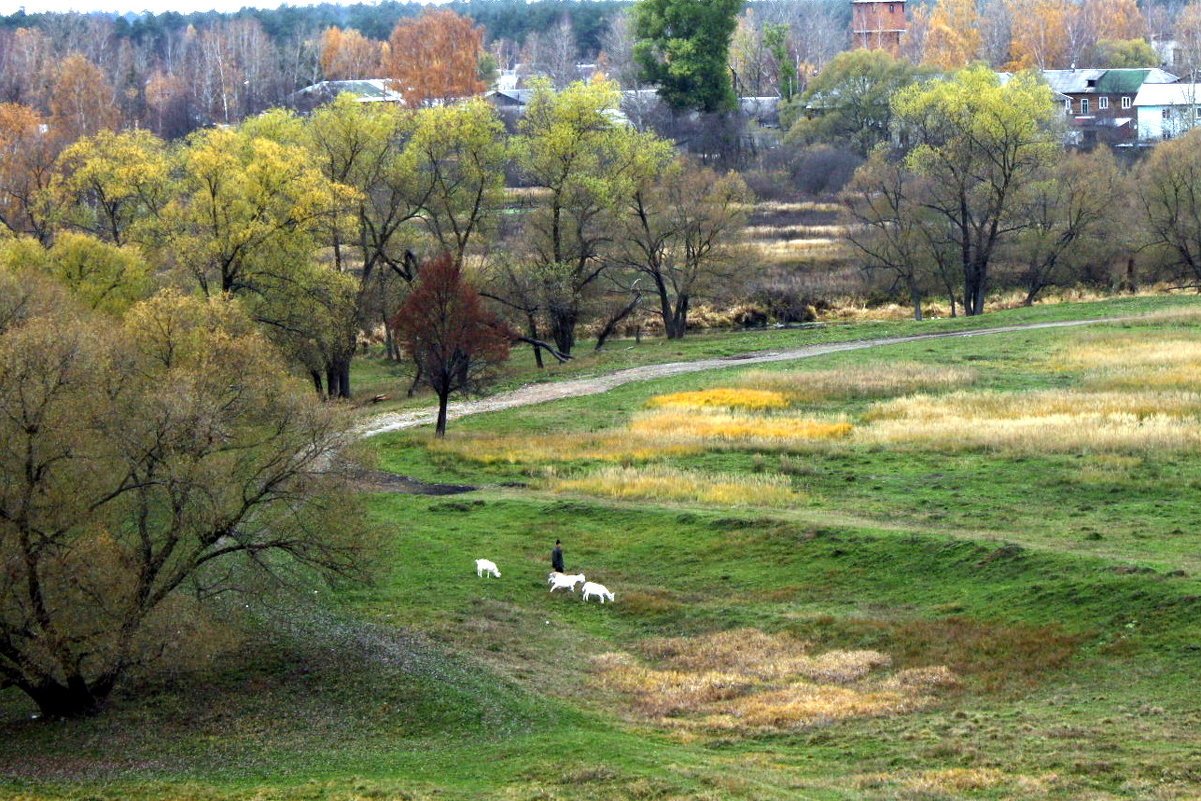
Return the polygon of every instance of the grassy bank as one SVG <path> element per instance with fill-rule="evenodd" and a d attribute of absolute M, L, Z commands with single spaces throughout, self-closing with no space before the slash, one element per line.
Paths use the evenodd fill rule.
<path fill-rule="evenodd" d="M 217 663 L 133 685 L 106 716 L 66 724 L 29 720 L 30 707 L 13 694 L 0 694 L 0 795 L 16 798 L 349 799 L 692 799 L 1191 798 L 1201 777 L 1201 738 L 1196 709 L 1201 521 L 1193 502 L 1201 467 L 1189 439 L 1201 426 L 1194 376 L 1201 367 L 1201 315 L 1176 314 L 1117 324 L 914 343 L 622 386 L 605 394 L 460 419 L 442 444 L 421 430 L 374 438 L 384 468 L 425 479 L 477 485 L 478 491 L 443 497 L 379 494 L 369 504 L 389 536 L 378 585 L 326 588 L 304 602 L 272 597 L 230 605 L 243 639 Z M 616 604 L 603 606 L 545 588 L 548 552 L 556 537 L 565 541 L 567 565 L 616 591 Z M 498 562 L 502 579 L 477 578 L 471 565 L 478 556 Z"/>

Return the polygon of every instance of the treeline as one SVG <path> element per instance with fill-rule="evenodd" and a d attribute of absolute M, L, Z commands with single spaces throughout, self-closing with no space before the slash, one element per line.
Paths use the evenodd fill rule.
<path fill-rule="evenodd" d="M 305 6 L 283 6 L 275 9 L 245 8 L 235 13 L 199 12 L 184 14 L 172 12 L 119 15 L 88 15 L 111 18 L 113 35 L 162 52 L 172 34 L 190 26 L 202 28 L 224 21 L 255 19 L 271 39 L 277 43 L 331 27 L 352 28 L 373 39 L 385 40 L 398 21 L 419 15 L 429 4 L 387 0 L 376 4 L 341 4 L 327 3 Z M 600 48 L 600 38 L 612 18 L 629 7 L 631 0 L 474 0 L 470 2 L 457 1 L 438 6 L 470 18 L 487 30 L 489 40 L 507 39 L 523 45 L 529 33 L 549 30 L 563 17 L 570 19 L 574 36 L 580 47 L 581 55 L 596 54 Z M 0 28 L 51 27 L 62 24 L 63 15 L 48 13 L 27 14 L 23 10 L 0 18 Z"/>
<path fill-rule="evenodd" d="M 1019 288 L 1028 305 L 1050 287 L 1086 285 L 1131 290 L 1139 279 L 1171 281 L 1181 288 L 1201 286 L 1201 173 L 1198 169 L 1201 129 L 1161 145 L 1137 166 L 1122 165 L 1105 147 L 1092 152 L 1065 152 L 1061 142 L 1062 116 L 1036 72 L 1020 73 L 1003 85 L 996 74 L 980 64 L 946 77 L 914 78 L 894 85 L 887 106 L 891 116 L 881 137 L 840 197 L 853 223 L 847 237 L 866 271 L 883 276 L 897 294 L 907 295 L 919 320 L 926 301 L 945 298 L 952 313 L 981 314 L 991 293 Z M 882 53 L 859 54 L 858 61 L 878 62 L 877 74 L 898 74 L 902 68 Z"/>
<path fill-rule="evenodd" d="M 570 359 L 582 326 L 596 325 L 601 345 L 646 298 L 670 337 L 684 336 L 692 301 L 715 292 L 728 277 L 750 197 L 743 181 L 681 160 L 670 141 L 614 122 L 618 93 L 613 83 L 575 83 L 560 93 L 542 81 L 514 135 L 483 99 L 411 110 L 388 104 L 360 104 L 347 95 L 305 117 L 278 108 L 230 127 L 209 128 L 172 143 L 146 131 L 100 131 L 69 143 L 52 135 L 25 106 L 0 105 L 8 156 L 0 166 L 1 266 L 54 276 L 93 308 L 116 314 L 165 285 L 210 297 L 235 296 L 297 370 L 309 375 L 318 391 L 330 397 L 350 397 L 350 367 L 363 331 L 380 331 L 391 356 L 402 359 L 396 315 L 425 261 L 443 253 L 487 295 L 540 358 Z M 507 190 L 506 175 L 521 187 Z"/>

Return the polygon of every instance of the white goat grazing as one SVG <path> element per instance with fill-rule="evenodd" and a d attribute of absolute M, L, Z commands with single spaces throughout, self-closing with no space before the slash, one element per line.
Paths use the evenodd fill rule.
<path fill-rule="evenodd" d="M 493 576 L 499 578 L 501 574 L 497 566 L 493 561 L 486 559 L 476 559 L 475 562 L 477 573 L 477 577 L 482 577 L 485 573 L 489 573 Z"/>
<path fill-rule="evenodd" d="M 584 582 L 582 589 L 582 600 L 587 601 L 589 597 L 594 595 L 599 598 L 601 603 L 604 604 L 607 597 L 610 602 L 614 602 L 614 595 L 605 587 L 599 583 L 591 582 Z"/>
<path fill-rule="evenodd" d="M 560 588 L 568 588 L 574 593 L 576 584 L 586 581 L 584 574 L 576 574 L 572 575 L 556 572 L 551 572 L 548 576 L 548 584 L 550 584 L 550 592 Z"/>

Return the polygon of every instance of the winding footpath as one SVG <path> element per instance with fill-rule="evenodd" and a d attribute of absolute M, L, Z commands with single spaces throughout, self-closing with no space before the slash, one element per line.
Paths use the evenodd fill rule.
<path fill-rule="evenodd" d="M 629 368 L 594 377 L 527 385 L 512 391 L 476 400 L 453 403 L 448 406 L 448 420 L 470 415 L 601 393 L 628 383 L 653 380 L 687 373 L 764 363 L 797 360 L 833 353 L 945 338 L 961 338 L 1048 328 L 1058 328 L 1118 322 L 1132 318 L 1126 317 L 1036 323 L 899 337 L 847 341 L 682 362 L 663 363 Z M 367 421 L 357 429 L 359 436 L 365 438 L 385 433 L 435 423 L 437 408 L 381 414 Z"/>

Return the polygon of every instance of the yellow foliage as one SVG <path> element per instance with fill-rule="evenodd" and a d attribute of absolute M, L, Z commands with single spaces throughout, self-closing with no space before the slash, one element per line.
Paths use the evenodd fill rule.
<path fill-rule="evenodd" d="M 757 389 L 714 388 L 706 390 L 674 393 L 652 397 L 645 406 L 652 408 L 670 407 L 675 408 L 699 408 L 714 407 L 737 408 L 752 410 L 762 410 L 788 407 L 789 401 L 781 392 Z"/>
<path fill-rule="evenodd" d="M 547 488 L 557 492 L 578 492 L 614 498 L 688 501 L 726 506 L 760 505 L 775 506 L 791 505 L 803 500 L 803 496 L 793 491 L 787 476 L 753 476 L 712 474 L 677 470 L 660 466 L 646 468 L 610 467 L 580 478 L 567 479 L 549 478 Z"/>

